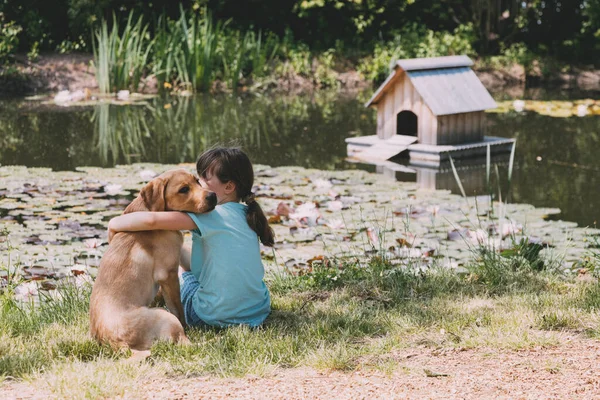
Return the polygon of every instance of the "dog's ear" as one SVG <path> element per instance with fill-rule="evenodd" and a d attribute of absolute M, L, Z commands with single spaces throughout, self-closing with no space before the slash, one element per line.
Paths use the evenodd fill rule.
<path fill-rule="evenodd" d="M 165 192 L 166 180 L 159 178 L 155 178 L 142 188 L 140 195 L 149 211 L 166 211 Z"/>

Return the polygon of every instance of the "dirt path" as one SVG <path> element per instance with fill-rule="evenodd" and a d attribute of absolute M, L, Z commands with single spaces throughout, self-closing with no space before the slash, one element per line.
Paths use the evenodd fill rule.
<path fill-rule="evenodd" d="M 321 399 L 424 398 L 444 399 L 453 398 L 477 399 L 490 398 L 531 399 L 554 398 L 600 398 L 600 342 L 590 340 L 578 341 L 573 340 L 557 348 L 544 348 L 522 351 L 455 350 L 439 352 L 429 349 L 410 349 L 390 355 L 400 366 L 390 377 L 373 371 L 360 371 L 352 373 L 321 373 L 307 369 L 283 370 L 268 378 L 224 379 L 200 378 L 175 381 L 153 382 L 148 386 L 154 389 L 146 393 L 145 398 L 153 399 L 166 398 L 242 398 Z M 448 376 L 428 377 L 424 370 L 434 374 L 442 374 Z"/>
<path fill-rule="evenodd" d="M 320 372 L 306 368 L 276 370 L 271 377 L 261 378 L 253 377 L 224 379 L 211 377 L 200 377 L 181 379 L 164 378 L 142 383 L 143 392 L 138 392 L 137 397 L 145 399 L 196 399 L 200 398 L 221 399 L 229 398 L 250 399 L 368 399 L 382 398 L 479 399 L 489 398 L 518 399 L 561 399 L 568 398 L 589 399 L 600 398 L 600 341 L 566 336 L 564 343 L 558 347 L 538 348 L 521 351 L 493 350 L 435 350 L 422 348 L 408 349 L 388 355 L 387 361 L 397 363 L 398 367 L 390 376 L 378 371 L 362 370 L 350 373 L 334 372 Z M 35 389 L 22 383 L 6 383 L 0 387 L 0 399 L 48 398 L 49 394 L 43 388 Z"/>

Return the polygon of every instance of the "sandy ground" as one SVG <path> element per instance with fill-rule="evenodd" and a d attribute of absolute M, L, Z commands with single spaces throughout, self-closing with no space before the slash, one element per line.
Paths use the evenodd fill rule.
<path fill-rule="evenodd" d="M 21 80 L 8 80 L 3 88 L 5 92 L 20 93 L 57 92 L 61 90 L 70 90 L 72 91 L 85 88 L 96 89 L 97 85 L 91 54 L 65 54 L 67 55 L 55 54 L 41 55 L 36 61 L 32 62 L 28 61 L 26 56 L 18 56 L 17 59 L 16 67 L 24 78 Z"/>
<path fill-rule="evenodd" d="M 485 349 L 469 350 L 433 350 L 429 348 L 414 348 L 388 354 L 386 360 L 397 364 L 395 371 L 388 375 L 376 370 L 361 370 L 347 373 L 339 372 L 321 372 L 306 368 L 276 370 L 270 377 L 252 377 L 224 379 L 207 376 L 181 379 L 160 378 L 140 385 L 145 390 L 132 397 L 146 399 L 230 399 L 402 399 L 406 398 L 449 399 L 589 399 L 600 398 L 600 342 L 567 334 L 560 346 L 517 351 Z M 0 387 L 0 398 L 9 399 L 50 398 L 51 394 L 42 388 L 35 389 L 22 383 L 6 382 Z"/>

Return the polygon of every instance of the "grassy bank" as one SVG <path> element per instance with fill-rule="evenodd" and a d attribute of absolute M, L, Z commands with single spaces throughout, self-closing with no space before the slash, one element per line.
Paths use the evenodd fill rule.
<path fill-rule="evenodd" d="M 305 78 L 312 87 L 343 86 L 344 78 L 339 78 L 339 72 L 357 69 L 368 82 L 384 80 L 392 59 L 466 54 L 493 68 L 517 64 L 532 78 L 543 80 L 572 72 L 572 65 L 586 66 L 589 71 L 596 64 L 597 36 L 600 25 L 598 3 L 580 0 L 550 8 L 545 2 L 500 3 L 457 2 L 442 10 L 437 3 L 373 1 L 369 2 L 309 1 L 292 0 L 283 6 L 276 2 L 262 2 L 242 11 L 232 0 L 196 1 L 176 3 L 159 0 L 153 2 L 116 0 L 103 5 L 64 1 L 49 6 L 42 2 L 6 0 L 0 7 L 0 69 L 17 58 L 35 62 L 41 54 L 95 51 L 99 85 L 103 91 L 130 90 L 148 90 L 155 81 L 161 89 L 199 90 L 245 90 L 257 91 L 276 86 L 282 78 Z M 562 30 L 555 29 L 558 20 Z"/>
<path fill-rule="evenodd" d="M 548 272 L 535 271 L 523 257 L 514 257 L 513 268 L 502 270 L 500 280 L 497 268 L 484 259 L 473 262 L 468 273 L 462 275 L 434 269 L 428 272 L 396 267 L 376 258 L 365 268 L 349 263 L 337 267 L 315 264 L 312 272 L 299 276 L 271 274 L 267 281 L 273 294 L 273 311 L 263 328 L 189 329 L 187 333 L 194 344 L 185 348 L 160 342 L 153 347 L 151 358 L 142 364 L 126 363 L 127 355 L 98 344 L 89 338 L 87 315 L 90 286 L 65 286 L 58 289 L 59 296 L 43 301 L 39 307 L 25 307 L 15 302 L 9 286 L 0 299 L 1 328 L 0 376 L 43 382 L 59 397 L 109 397 L 122 395 L 152 376 L 189 376 L 211 374 L 220 376 L 267 375 L 276 368 L 308 366 L 320 369 L 350 370 L 369 369 L 390 372 L 400 366 L 391 356 L 395 350 L 417 346 L 437 348 L 484 348 L 525 349 L 537 346 L 560 344 L 560 332 L 569 331 L 597 338 L 600 328 L 597 310 L 600 305 L 600 288 L 596 282 L 567 278 Z"/>
<path fill-rule="evenodd" d="M 106 93 L 126 89 L 136 91 L 145 89 L 150 79 L 158 90 L 197 91 L 223 90 L 228 91 L 259 91 L 280 86 L 282 81 L 303 81 L 303 85 L 313 88 L 340 87 L 344 85 L 343 72 L 356 71 L 365 84 L 380 84 L 388 75 L 393 61 L 399 59 L 465 54 L 477 59 L 478 68 L 490 70 L 509 71 L 517 64 L 523 73 L 515 79 L 523 79 L 527 76 L 542 79 L 564 72 L 565 67 L 547 58 L 535 56 L 521 43 L 502 48 L 498 55 L 479 58 L 473 46 L 474 34 L 472 25 L 462 25 L 452 31 L 434 31 L 415 24 L 404 27 L 393 39 L 376 43 L 372 51 L 346 49 L 342 45 L 319 51 L 311 50 L 305 43 L 295 40 L 290 32 L 281 37 L 271 33 L 250 29 L 243 31 L 231 27 L 229 21 L 216 21 L 206 9 L 196 12 L 187 12 L 181 9 L 179 19 L 172 20 L 163 15 L 154 21 L 134 20 L 132 12 L 125 23 L 119 24 L 115 17 L 111 23 L 103 21 L 100 28 L 95 31 L 93 40 L 95 72 L 100 91 Z"/>

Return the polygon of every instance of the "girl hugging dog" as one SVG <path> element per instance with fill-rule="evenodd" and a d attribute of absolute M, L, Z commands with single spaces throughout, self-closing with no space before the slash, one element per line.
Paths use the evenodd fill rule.
<path fill-rule="evenodd" d="M 113 218 L 109 223 L 109 237 L 118 232 L 157 230 L 191 230 L 193 237 L 191 249 L 183 247 L 180 256 L 180 271 L 181 299 L 187 324 L 194 326 L 208 325 L 221 327 L 242 324 L 254 327 L 261 325 L 270 313 L 270 294 L 264 282 L 264 269 L 260 255 L 259 239 L 266 246 L 274 245 L 274 235 L 261 208 L 255 199 L 252 190 L 254 179 L 253 167 L 247 155 L 238 148 L 214 148 L 202 154 L 197 162 L 197 172 L 201 186 L 217 194 L 217 205 L 213 211 L 205 214 L 174 212 L 136 212 Z"/>

